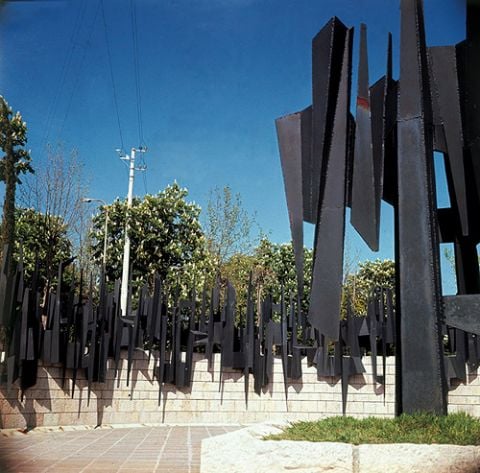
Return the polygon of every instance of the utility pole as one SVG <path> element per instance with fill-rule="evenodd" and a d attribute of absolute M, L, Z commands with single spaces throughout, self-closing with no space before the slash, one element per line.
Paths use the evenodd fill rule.
<path fill-rule="evenodd" d="M 127 316 L 128 292 L 129 273 L 130 261 L 130 247 L 129 226 L 130 210 L 132 205 L 133 195 L 133 190 L 135 170 L 145 171 L 146 167 L 145 166 L 135 167 L 136 152 L 145 153 L 147 148 L 143 147 L 137 148 L 132 148 L 130 155 L 124 155 L 120 154 L 120 159 L 129 162 L 129 179 L 127 201 L 127 205 L 125 229 L 125 238 L 123 258 L 120 305 L 121 309 L 121 316 Z"/>

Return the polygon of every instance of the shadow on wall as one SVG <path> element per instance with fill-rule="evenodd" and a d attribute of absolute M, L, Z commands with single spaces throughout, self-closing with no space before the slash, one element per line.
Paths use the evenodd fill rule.
<path fill-rule="evenodd" d="M 270 413 L 284 417 L 291 414 L 296 418 L 302 414 L 307 418 L 316 415 L 341 415 L 341 401 L 345 401 L 341 376 L 319 376 L 315 366 L 304 363 L 302 379 L 288 379 L 285 386 L 280 356 L 275 358 L 269 384 L 256 393 L 252 374 L 246 380 L 243 372 L 230 368 L 221 370 L 221 354 L 215 355 L 211 365 L 201 353 L 194 356 L 190 382 L 190 386 L 180 387 L 170 384 L 172 372 L 164 373 L 163 383 L 158 382 L 158 372 L 159 360 L 147 352 L 136 350 L 129 371 L 128 360 L 121 356 L 115 369 L 115 360 L 109 360 L 104 383 L 92 383 L 89 394 L 88 381 L 80 369 L 74 383 L 68 368 L 65 372 L 60 365 L 38 366 L 38 383 L 22 395 L 18 387 L 14 385 L 8 390 L 5 384 L 0 386 L 0 429 L 28 430 L 40 426 L 79 425 L 96 425 L 120 423 L 190 422 L 186 420 L 178 421 L 182 413 L 184 420 L 189 412 L 195 422 L 199 410 L 208 413 L 210 422 L 221 422 L 226 420 L 230 414 L 239 419 L 247 419 L 251 422 L 270 419 Z M 389 358 L 386 376 L 380 368 L 375 383 L 369 360 L 366 366 L 366 373 L 349 376 L 348 383 L 352 404 L 347 413 L 357 415 L 391 415 L 390 409 L 394 402 L 394 387 L 393 358 Z M 476 372 L 471 371 L 465 381 L 454 381 L 450 395 L 455 409 L 465 410 L 474 414 L 472 410 L 475 389 L 470 391 L 470 386 L 477 378 Z M 371 411 L 362 412 L 360 405 L 364 401 L 368 405 L 379 404 Z M 385 387 L 377 382 L 379 378 L 388 380 Z M 328 408 L 315 407 L 317 401 Z"/>

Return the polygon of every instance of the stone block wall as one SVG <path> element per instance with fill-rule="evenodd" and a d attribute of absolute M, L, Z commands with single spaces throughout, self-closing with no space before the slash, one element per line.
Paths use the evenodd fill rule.
<path fill-rule="evenodd" d="M 318 377 L 314 366 L 307 366 L 307 360 L 303 360 L 303 375 L 301 380 L 289 380 L 287 400 L 284 391 L 281 359 L 275 359 L 273 382 L 264 388 L 260 396 L 253 391 L 253 375 L 249 380 L 248 403 L 245 399 L 243 373 L 232 370 L 225 373 L 220 384 L 220 357 L 216 355 L 213 370 L 209 373 L 207 360 L 200 354 L 195 355 L 191 388 L 178 389 L 171 385 L 163 385 L 159 404 L 159 383 L 152 378 L 155 361 L 142 352 L 137 350 L 128 387 L 126 359 L 121 360 L 119 376 L 114 380 L 113 360 L 109 360 L 110 365 L 105 383 L 94 383 L 89 400 L 86 380 L 79 375 L 72 394 L 73 383 L 69 372 L 62 386 L 62 368 L 57 366 L 39 366 L 38 371 L 38 383 L 26 391 L 23 400 L 18 389 L 14 387 L 7 391 L 6 386 L 0 386 L 0 428 L 21 428 L 41 426 L 120 424 L 144 423 L 148 424 L 169 423 L 239 423 L 246 424 L 265 421 L 308 420 L 342 414 L 340 378 Z M 347 414 L 357 417 L 375 416 L 390 417 L 394 416 L 394 357 L 387 359 L 385 386 L 373 383 L 370 358 L 364 357 L 366 374 L 351 376 L 348 391 Z M 470 373 L 467 385 L 458 382 L 450 393 L 450 411 L 464 410 L 480 417 L 480 379 Z M 378 364 L 380 370 L 382 365 L 379 358 Z"/>

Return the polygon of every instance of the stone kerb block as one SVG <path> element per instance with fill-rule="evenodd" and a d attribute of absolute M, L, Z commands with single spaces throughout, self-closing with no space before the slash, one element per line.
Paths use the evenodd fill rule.
<path fill-rule="evenodd" d="M 387 444 L 383 445 L 358 445 L 358 472 L 373 473 L 472 473 L 479 471 L 480 463 L 480 447 L 447 445 L 425 445 L 403 444 Z"/>
<path fill-rule="evenodd" d="M 304 473 L 330 471 L 353 472 L 352 468 L 353 460 L 351 445 L 337 443 L 333 444 L 314 444 L 307 442 L 289 442 L 265 441 L 261 439 L 266 435 L 280 432 L 281 429 L 275 426 L 261 424 L 220 436 L 207 438 L 202 441 L 201 452 L 201 473 L 212 473 L 220 471 L 227 471 L 231 473 L 265 473 L 287 471 L 293 470 Z M 242 452 L 242 455 L 232 455 L 232 452 Z"/>
<path fill-rule="evenodd" d="M 480 447 L 474 446 L 394 444 L 378 445 L 364 445 L 356 446 L 348 444 L 325 442 L 269 441 L 262 439 L 267 435 L 281 432 L 281 426 L 266 424 L 257 425 L 219 436 L 203 439 L 201 449 L 201 473 L 215 473 L 219 471 L 227 471 L 235 473 L 296 471 L 302 473 L 325 472 L 329 471 L 359 473 L 470 473 L 477 472 L 480 464 Z M 243 455 L 232 455 L 232 451 L 241 451 Z"/>

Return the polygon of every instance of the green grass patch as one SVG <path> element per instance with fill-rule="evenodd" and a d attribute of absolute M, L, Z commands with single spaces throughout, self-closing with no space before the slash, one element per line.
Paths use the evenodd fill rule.
<path fill-rule="evenodd" d="M 355 444 L 375 444 L 398 443 L 474 445 L 480 445 L 480 420 L 464 413 L 458 413 L 442 416 L 422 413 L 411 415 L 404 415 L 391 419 L 386 419 L 370 417 L 361 420 L 350 417 L 332 417 L 313 422 L 296 422 L 287 427 L 282 433 L 265 437 L 265 440 L 287 440 L 321 442 L 339 442 Z"/>

